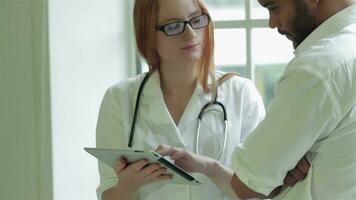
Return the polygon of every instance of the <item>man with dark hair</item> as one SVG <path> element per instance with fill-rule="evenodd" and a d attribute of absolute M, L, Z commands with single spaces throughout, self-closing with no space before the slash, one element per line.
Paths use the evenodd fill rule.
<path fill-rule="evenodd" d="M 356 0 L 259 0 L 260 4 L 269 10 L 270 17 L 269 24 L 271 28 L 275 28 L 293 42 L 295 49 L 295 56 L 286 68 L 284 73 L 276 85 L 275 96 L 271 103 L 265 119 L 246 139 L 244 143 L 236 148 L 233 157 L 233 171 L 220 165 L 216 161 L 202 156 L 198 156 L 184 150 L 167 147 L 161 147 L 157 150 L 163 154 L 170 155 L 184 168 L 190 171 L 203 173 L 207 175 L 221 188 L 229 188 L 229 184 L 238 197 L 244 199 L 255 197 L 263 198 L 269 195 L 273 196 L 279 192 L 274 189 L 283 184 L 283 179 L 290 169 L 306 154 L 311 166 L 308 175 L 304 181 L 296 183 L 293 187 L 283 188 L 275 198 L 280 199 L 356 199 L 356 47 Z M 299 173 L 307 173 L 302 168 Z"/>

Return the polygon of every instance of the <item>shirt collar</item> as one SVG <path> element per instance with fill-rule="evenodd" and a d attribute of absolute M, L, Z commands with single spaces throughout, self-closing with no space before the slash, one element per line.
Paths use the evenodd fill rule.
<path fill-rule="evenodd" d="M 323 38 L 326 38 L 327 36 L 335 34 L 348 25 L 355 23 L 356 23 L 356 5 L 353 5 L 348 7 L 337 13 L 329 18 L 324 22 L 309 35 L 297 48 L 294 53 L 296 56 L 302 52 L 307 50 L 309 48 L 316 42 Z"/>
<path fill-rule="evenodd" d="M 150 76 L 147 81 L 143 89 L 143 95 L 154 96 L 159 95 L 161 93 L 160 82 L 160 78 L 158 70 L 155 70 Z M 141 82 L 142 84 L 142 79 Z"/>
<path fill-rule="evenodd" d="M 145 85 L 142 94 L 143 92 L 143 95 L 153 96 L 158 95 L 162 93 L 160 85 L 160 76 L 158 70 L 155 70 L 148 79 Z M 205 92 L 202 86 L 198 81 L 195 89 L 196 94 L 201 95 L 205 94 Z M 210 85 L 211 81 L 212 81 L 210 75 L 208 78 L 208 82 Z M 142 84 L 142 79 L 141 82 Z"/>

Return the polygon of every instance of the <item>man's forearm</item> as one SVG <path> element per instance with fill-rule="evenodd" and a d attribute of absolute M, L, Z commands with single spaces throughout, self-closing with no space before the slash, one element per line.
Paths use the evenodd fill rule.
<path fill-rule="evenodd" d="M 275 196 L 280 192 L 280 188 L 276 188 L 268 197 L 256 192 L 252 190 L 243 183 L 232 170 L 220 164 L 219 162 L 215 161 L 211 161 L 208 165 L 207 170 L 205 173 L 214 183 L 219 188 L 232 199 L 240 199 L 261 198 L 261 199 L 270 198 Z"/>
<path fill-rule="evenodd" d="M 232 188 L 230 183 L 232 178 L 234 174 L 232 170 L 228 168 L 225 167 L 218 162 L 214 160 L 209 163 L 207 169 L 208 169 L 205 174 L 207 175 L 220 190 L 229 196 L 230 199 L 239 199 L 236 194 L 234 190 Z"/>
<path fill-rule="evenodd" d="M 258 198 L 263 199 L 271 199 L 278 195 L 281 191 L 281 188 L 283 187 L 278 187 L 273 190 L 268 196 L 266 196 L 260 193 L 258 193 L 252 190 L 241 181 L 236 174 L 234 174 L 231 180 L 231 187 L 235 192 L 238 197 L 242 199 Z"/>

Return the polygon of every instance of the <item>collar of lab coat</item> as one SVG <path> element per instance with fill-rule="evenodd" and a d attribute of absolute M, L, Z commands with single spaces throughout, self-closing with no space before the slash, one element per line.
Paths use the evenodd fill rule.
<path fill-rule="evenodd" d="M 328 19 L 324 22 L 309 35 L 297 48 L 294 53 L 296 56 L 309 48 L 318 41 L 331 35 L 333 35 L 348 25 L 355 23 L 356 23 L 356 5 L 352 5 L 337 13 L 333 16 Z"/>
<path fill-rule="evenodd" d="M 159 71 L 155 71 L 148 80 L 143 91 L 143 96 L 141 101 L 141 105 L 146 104 L 145 106 L 148 106 L 151 119 L 154 123 L 159 124 L 171 124 L 176 130 L 178 132 L 182 131 L 194 122 L 197 118 L 201 109 L 206 103 L 210 101 L 211 97 L 210 92 L 209 94 L 205 93 L 201 84 L 197 83 L 195 90 L 177 126 L 174 125 L 175 123 L 170 114 L 164 101 L 163 94 L 160 85 L 160 80 Z M 219 101 L 223 100 L 221 93 L 223 93 L 220 89 L 219 94 Z M 210 77 L 208 82 L 211 82 Z"/>
<path fill-rule="evenodd" d="M 158 70 L 157 70 L 153 72 L 147 81 L 147 82 L 142 92 L 144 96 L 153 96 L 162 95 L 162 92 L 160 84 L 160 76 Z M 197 84 L 195 91 L 198 95 L 205 94 L 205 93 L 202 86 L 198 83 Z M 210 76 L 209 78 L 209 82 L 211 82 Z"/>
<path fill-rule="evenodd" d="M 161 94 L 162 96 L 162 91 L 160 85 L 160 78 L 158 70 L 157 70 L 153 72 L 147 81 L 147 82 L 142 92 L 144 96 L 156 96 Z M 204 96 L 207 98 L 211 99 L 211 93 L 207 94 L 204 90 L 201 84 L 197 83 L 196 88 L 194 93 L 200 96 Z M 210 84 L 212 80 L 211 79 L 210 75 L 208 78 L 208 83 Z M 222 73 L 218 73 L 218 77 L 221 76 Z"/>

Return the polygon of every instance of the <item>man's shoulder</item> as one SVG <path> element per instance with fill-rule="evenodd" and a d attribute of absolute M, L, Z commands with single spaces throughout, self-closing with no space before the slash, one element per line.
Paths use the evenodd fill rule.
<path fill-rule="evenodd" d="M 342 116 L 355 103 L 356 95 L 356 36 L 356 24 L 351 32 L 351 29 L 347 29 L 339 33 L 339 34 L 324 38 L 318 41 L 305 51 L 301 52 L 289 63 L 283 76 L 281 79 L 298 74 L 297 72 L 307 72 L 305 77 L 309 77 L 310 81 L 320 80 L 325 85 L 325 89 L 330 97 L 338 116 Z"/>
<path fill-rule="evenodd" d="M 356 24 L 354 30 L 352 31 L 346 29 L 343 31 L 336 35 L 330 36 L 318 41 L 308 49 L 298 54 L 287 66 L 287 70 L 295 70 L 299 69 L 307 71 L 318 76 L 321 78 L 326 77 L 343 67 L 347 67 L 346 63 L 348 63 L 353 60 L 356 60 Z"/>

